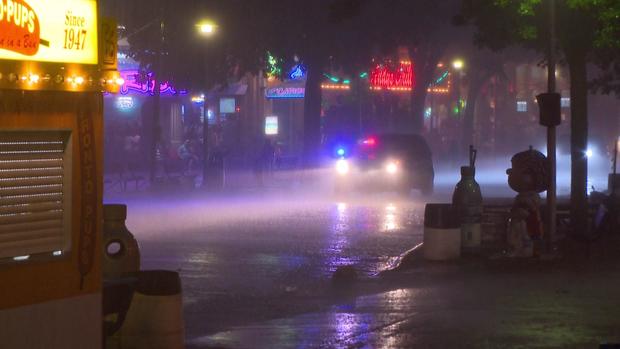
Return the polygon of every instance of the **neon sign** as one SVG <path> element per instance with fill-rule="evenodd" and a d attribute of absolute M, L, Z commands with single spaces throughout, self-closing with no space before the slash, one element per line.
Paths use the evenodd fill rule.
<path fill-rule="evenodd" d="M 265 90 L 265 97 L 273 99 L 284 98 L 304 98 L 305 94 L 305 87 L 273 87 Z"/>
<path fill-rule="evenodd" d="M 299 80 L 304 78 L 306 74 L 306 68 L 304 65 L 300 64 L 296 64 L 289 73 L 289 79 L 294 80 Z"/>
<path fill-rule="evenodd" d="M 155 94 L 155 85 L 157 81 L 154 76 L 154 73 L 150 72 L 145 73 L 137 70 L 120 71 L 121 78 L 124 79 L 124 84 L 121 86 L 120 93 L 124 95 L 128 94 L 130 91 L 142 94 L 153 95 Z M 183 95 L 187 93 L 187 91 L 183 90 L 178 91 L 173 87 L 171 83 L 167 81 L 160 83 L 160 94 L 176 95 L 179 94 Z"/>
<path fill-rule="evenodd" d="M 374 69 L 371 70 L 370 74 L 370 86 L 372 90 L 377 90 L 410 91 L 414 86 L 414 76 L 412 63 L 408 61 L 401 61 L 395 69 L 391 69 L 387 66 L 383 64 L 377 64 Z"/>
<path fill-rule="evenodd" d="M 266 62 L 267 60 L 266 75 L 270 78 L 274 78 L 279 77 L 282 71 L 280 67 L 280 60 L 276 57 L 272 55 L 268 50 L 267 52 L 267 57 Z"/>
<path fill-rule="evenodd" d="M 451 84 L 450 74 L 449 71 L 445 71 L 440 77 L 435 80 L 435 82 L 431 83 L 427 89 L 427 92 L 437 94 L 447 94 L 450 92 Z"/>
<path fill-rule="evenodd" d="M 322 89 L 329 90 L 350 90 L 350 85 L 344 84 L 322 84 L 321 87 Z"/>

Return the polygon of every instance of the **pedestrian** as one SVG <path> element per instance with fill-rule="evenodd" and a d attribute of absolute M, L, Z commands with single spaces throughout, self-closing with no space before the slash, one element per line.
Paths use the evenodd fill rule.
<path fill-rule="evenodd" d="M 135 173 L 137 170 L 137 166 L 140 150 L 141 137 L 139 134 L 137 127 L 129 127 L 129 131 L 125 136 L 123 142 L 123 146 L 125 154 L 125 159 L 124 172 L 129 173 L 131 177 L 135 177 Z"/>
<path fill-rule="evenodd" d="M 191 140 L 187 139 L 177 148 L 177 153 L 179 157 L 183 162 L 183 175 L 186 175 L 192 172 L 194 164 L 198 161 L 198 157 L 194 153 L 192 145 Z"/>
<path fill-rule="evenodd" d="M 275 150 L 271 140 L 269 139 L 265 139 L 261 153 L 261 158 L 263 166 L 267 173 L 271 173 L 271 171 L 273 167 L 274 158 L 275 154 Z"/>
<path fill-rule="evenodd" d="M 279 170 L 281 168 L 282 164 L 282 154 L 283 156 L 282 146 L 280 143 L 276 143 L 276 144 L 274 152 L 274 165 L 275 169 Z"/>
<path fill-rule="evenodd" d="M 253 170 L 256 183 L 258 187 L 263 187 L 264 185 L 263 170 L 263 165 L 262 156 L 259 155 L 255 157 L 253 166 Z"/>

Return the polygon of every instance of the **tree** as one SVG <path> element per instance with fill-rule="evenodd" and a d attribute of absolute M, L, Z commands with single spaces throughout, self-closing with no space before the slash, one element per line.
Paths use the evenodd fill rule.
<path fill-rule="evenodd" d="M 571 81 L 571 161 L 572 165 L 571 188 L 571 217 L 573 232 L 582 233 L 588 232 L 587 175 L 587 159 L 586 155 L 588 134 L 587 103 L 588 85 L 587 66 L 589 62 L 606 61 L 606 71 L 618 66 L 618 55 L 612 58 L 609 53 L 617 50 L 620 45 L 618 37 L 620 26 L 618 19 L 620 4 L 614 0 L 567 0 L 557 2 L 557 48 L 564 58 L 569 68 Z M 465 19 L 478 27 L 475 39 L 478 44 L 495 49 L 500 49 L 516 44 L 533 48 L 544 53 L 548 46 L 550 28 L 548 2 L 540 0 L 463 0 L 463 14 Z M 605 83 L 605 79 L 598 82 Z"/>
<path fill-rule="evenodd" d="M 501 78 L 505 78 L 504 67 L 503 69 L 504 59 L 502 55 L 484 50 L 476 50 L 471 52 L 467 55 L 468 75 L 468 90 L 466 99 L 467 103 L 464 110 L 462 132 L 462 149 L 467 149 L 468 145 L 474 144 L 474 133 L 475 111 L 478 98 L 483 87 L 487 83 L 491 77 L 495 76 Z"/>
<path fill-rule="evenodd" d="M 240 71 L 258 73 L 265 64 L 265 54 L 268 50 L 275 56 L 282 58 L 284 66 L 292 66 L 292 59 L 297 56 L 307 68 L 304 104 L 304 163 L 306 167 L 316 166 L 321 142 L 321 85 L 324 70 L 333 62 L 342 62 L 346 59 L 364 56 L 350 54 L 354 52 L 359 53 L 364 43 L 363 36 L 355 35 L 356 31 L 350 29 L 355 28 L 359 29 L 359 21 L 355 21 L 362 4 L 359 0 L 315 0 L 311 1 L 295 0 L 284 1 L 280 0 L 246 1 L 234 0 L 226 4 L 236 3 L 243 8 L 233 6 L 227 7 L 227 12 L 243 18 L 235 22 L 235 31 L 239 33 L 239 40 L 228 50 L 231 58 Z M 248 34 L 243 39 L 241 33 Z"/>

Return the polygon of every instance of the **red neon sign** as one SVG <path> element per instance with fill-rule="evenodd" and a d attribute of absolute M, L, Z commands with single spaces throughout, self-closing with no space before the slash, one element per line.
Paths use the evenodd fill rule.
<path fill-rule="evenodd" d="M 398 91 L 410 91 L 414 86 L 414 76 L 412 63 L 408 61 L 401 61 L 394 70 L 384 64 L 378 64 L 370 71 L 370 87 L 374 90 L 382 90 L 384 89 Z"/>

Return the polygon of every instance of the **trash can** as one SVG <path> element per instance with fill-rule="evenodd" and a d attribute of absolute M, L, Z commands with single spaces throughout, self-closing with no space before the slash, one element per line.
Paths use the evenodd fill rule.
<path fill-rule="evenodd" d="M 459 220 L 455 209 L 452 204 L 427 204 L 425 208 L 424 233 L 424 255 L 425 259 L 435 261 L 444 261 L 459 258 L 461 253 L 461 229 Z"/>
<path fill-rule="evenodd" d="M 215 190 L 220 190 L 224 188 L 225 175 L 224 172 L 224 157 L 222 153 L 216 150 L 208 159 L 209 163 L 207 177 L 206 181 L 208 189 Z"/>
<path fill-rule="evenodd" d="M 117 336 L 120 348 L 145 349 L 184 349 L 184 327 L 182 301 L 181 282 L 177 271 L 152 270 L 138 272 L 133 299 L 124 323 Z"/>

